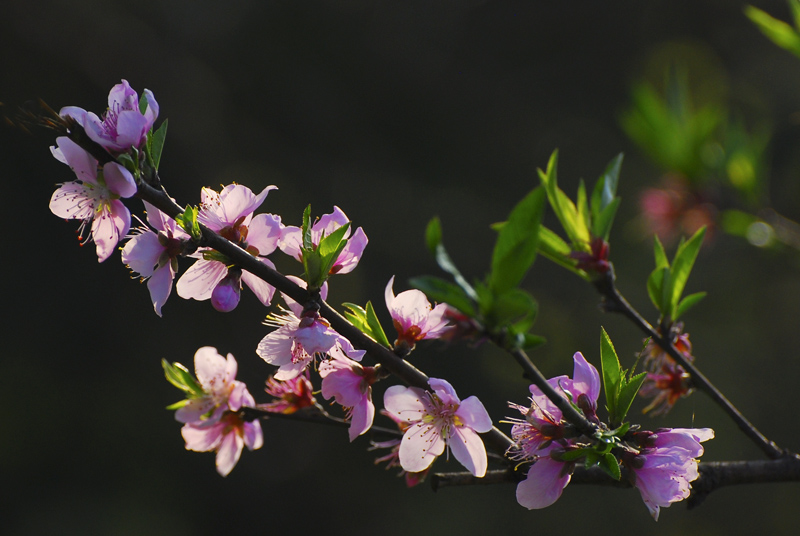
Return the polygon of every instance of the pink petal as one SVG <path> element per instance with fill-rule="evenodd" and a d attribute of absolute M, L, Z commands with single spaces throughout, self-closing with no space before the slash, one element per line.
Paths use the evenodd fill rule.
<path fill-rule="evenodd" d="M 222 476 L 227 476 L 237 464 L 244 446 L 244 440 L 234 429 L 223 437 L 217 451 L 216 460 L 216 466 L 218 473 Z"/>
<path fill-rule="evenodd" d="M 248 227 L 247 241 L 248 245 L 255 247 L 261 256 L 269 255 L 277 248 L 283 227 L 280 217 L 272 214 L 259 214 L 253 218 Z"/>
<path fill-rule="evenodd" d="M 356 405 L 352 406 L 351 421 L 349 429 L 349 438 L 351 442 L 357 437 L 365 433 L 371 428 L 374 418 L 375 412 L 375 408 L 371 398 L 371 388 L 368 388 L 368 391 Z"/>
<path fill-rule="evenodd" d="M 573 383 L 573 390 L 576 391 L 572 393 L 575 398 L 581 393 L 587 395 L 591 401 L 596 402 L 599 396 L 600 390 L 600 379 L 599 374 L 595 367 L 586 361 L 581 352 L 576 352 L 573 357 L 574 362 Z"/>
<path fill-rule="evenodd" d="M 384 408 L 401 422 L 409 423 L 419 421 L 427 410 L 427 406 L 423 403 L 423 399 L 428 396 L 424 390 L 418 388 L 397 385 L 389 387 L 385 392 L 384 397 Z"/>
<path fill-rule="evenodd" d="M 127 169 L 120 165 L 114 162 L 109 162 L 103 166 L 103 176 L 109 190 L 123 198 L 127 198 L 133 196 L 138 191 L 133 177 Z"/>
<path fill-rule="evenodd" d="M 428 468 L 438 456 L 443 453 L 446 444 L 441 435 L 441 430 L 431 424 L 425 423 L 418 423 L 409 427 L 402 438 L 398 454 L 402 468 L 409 472 L 419 472 Z"/>
<path fill-rule="evenodd" d="M 218 282 L 222 280 L 227 273 L 227 268 L 224 264 L 217 261 L 206 260 L 200 259 L 185 272 L 178 281 L 176 287 L 178 295 L 185 299 L 194 299 L 200 301 L 210 299 L 212 293 Z"/>
<path fill-rule="evenodd" d="M 244 442 L 250 451 L 261 448 L 263 445 L 263 435 L 261 426 L 258 420 L 253 421 L 244 424 Z"/>
<path fill-rule="evenodd" d="M 256 353 L 268 363 L 277 366 L 282 367 L 291 363 L 292 359 L 292 350 L 294 343 L 294 333 L 297 328 L 297 323 L 292 323 L 280 327 L 267 335 L 261 340 L 257 348 Z"/>
<path fill-rule="evenodd" d="M 466 427 L 468 427 L 480 433 L 489 432 L 492 428 L 492 420 L 484 406 L 477 397 L 471 396 L 461 402 L 456 414 Z"/>
<path fill-rule="evenodd" d="M 487 453 L 483 442 L 479 435 L 471 428 L 464 426 L 451 427 L 451 435 L 447 443 L 456 459 L 469 471 L 475 476 L 481 478 L 485 475 L 488 464 Z"/>
<path fill-rule="evenodd" d="M 267 283 L 263 280 L 247 271 L 242 271 L 241 279 L 255 295 L 263 305 L 269 305 L 271 302 L 275 292 L 275 288 Z M 258 259 L 262 262 L 274 269 L 274 264 L 267 259 Z"/>
<path fill-rule="evenodd" d="M 161 309 L 167 300 L 171 292 L 174 273 L 169 262 L 163 266 L 157 269 L 148 280 L 147 284 L 153 306 L 155 311 L 158 316 L 162 316 Z"/>
<path fill-rule="evenodd" d="M 221 433 L 224 428 L 224 423 L 214 423 L 213 425 L 207 426 L 198 426 L 191 424 L 186 424 L 181 428 L 181 433 L 186 443 L 185 449 L 198 452 L 205 452 L 215 449 L 223 438 Z"/>
<path fill-rule="evenodd" d="M 540 509 L 552 505 L 560 496 L 572 477 L 569 473 L 564 474 L 564 463 L 556 461 L 548 457 L 539 459 L 529 470 L 526 479 L 518 484 L 516 491 L 516 497 L 519 504 L 529 509 Z"/>
<path fill-rule="evenodd" d="M 359 262 L 368 243 L 368 239 L 360 226 L 350 238 L 335 262 L 333 267 L 337 267 L 336 273 L 341 274 L 345 274 L 354 270 Z"/>
<path fill-rule="evenodd" d="M 281 237 L 278 243 L 278 247 L 286 254 L 298 260 L 301 260 L 302 230 L 298 227 L 288 226 L 282 230 Z"/>
<path fill-rule="evenodd" d="M 56 140 L 59 150 L 63 159 L 75 173 L 79 180 L 89 183 L 97 184 L 97 161 L 87 152 L 70 139 L 66 137 L 58 137 Z M 54 156 L 60 160 L 55 151 L 53 151 Z"/>
<path fill-rule="evenodd" d="M 99 214 L 96 214 L 92 224 L 92 238 L 96 245 L 96 252 L 98 256 L 98 262 L 103 262 L 113 253 L 121 237 L 126 235 L 130 228 L 130 213 L 126 207 L 118 200 L 108 201 Z"/>
<path fill-rule="evenodd" d="M 87 187 L 81 183 L 75 182 L 68 182 L 60 186 L 52 195 L 49 207 L 52 213 L 61 218 L 86 220 L 92 218 L 94 214 L 94 205 L 95 201 Z"/>
<path fill-rule="evenodd" d="M 148 231 L 137 235 L 130 239 L 122 250 L 121 257 L 122 262 L 134 272 L 139 274 L 144 277 L 150 277 L 154 272 L 158 265 L 159 258 L 164 251 L 164 247 L 160 244 L 159 239 L 157 234 L 151 231 Z"/>

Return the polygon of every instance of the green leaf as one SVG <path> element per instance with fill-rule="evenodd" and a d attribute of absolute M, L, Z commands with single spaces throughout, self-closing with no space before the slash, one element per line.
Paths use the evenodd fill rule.
<path fill-rule="evenodd" d="M 648 294 L 651 300 L 659 312 L 663 315 L 668 311 L 669 304 L 664 301 L 664 284 L 666 279 L 668 285 L 670 269 L 668 265 L 667 267 L 657 268 L 652 272 L 648 278 L 647 285 Z"/>
<path fill-rule="evenodd" d="M 462 288 L 467 296 L 475 302 L 478 302 L 478 297 L 475 290 L 462 275 L 448 254 L 442 242 L 442 235 L 441 226 L 438 218 L 434 218 L 429 224 L 426 230 L 426 241 L 429 248 L 433 247 L 435 259 L 440 268 L 451 275 L 458 286 Z"/>
<path fill-rule="evenodd" d="M 182 227 L 194 240 L 199 240 L 203 237 L 197 220 L 198 212 L 198 208 L 187 205 L 183 214 L 179 215 L 175 218 L 176 223 Z"/>
<path fill-rule="evenodd" d="M 576 202 L 577 213 L 577 220 L 576 225 L 580 228 L 588 228 L 591 218 L 588 203 L 585 184 L 583 180 L 580 180 L 578 190 Z"/>
<path fill-rule="evenodd" d="M 548 200 L 568 237 L 573 245 L 573 249 L 579 249 L 585 247 L 590 241 L 589 231 L 586 225 L 579 225 L 577 208 L 563 191 L 557 187 L 557 169 L 558 151 L 556 150 L 551 155 L 546 171 L 538 170 L 539 176 L 546 189 Z"/>
<path fill-rule="evenodd" d="M 665 251 L 663 246 L 660 241 L 657 235 L 654 235 L 654 248 L 655 262 L 656 268 L 660 268 L 669 267 L 669 262 Z"/>
<path fill-rule="evenodd" d="M 302 235 L 303 239 L 302 250 L 312 250 L 314 247 L 311 235 L 311 226 L 310 219 L 311 209 L 311 205 L 309 204 L 304 211 L 303 215 L 302 224 Z"/>
<path fill-rule="evenodd" d="M 509 328 L 515 333 L 525 333 L 532 327 L 538 312 L 538 304 L 531 294 L 522 289 L 514 288 L 494 297 L 491 310 L 488 312 L 486 321 L 490 328 L 495 329 Z"/>
<path fill-rule="evenodd" d="M 604 210 L 614 201 L 616 194 L 622 162 L 624 157 L 623 153 L 619 153 L 608 165 L 601 179 L 602 183 L 602 192 L 600 209 Z"/>
<path fill-rule="evenodd" d="M 351 303 L 344 303 L 343 306 L 347 309 L 344 314 L 348 321 L 361 331 L 369 336 L 377 342 L 389 348 L 392 348 L 376 315 L 371 302 L 367 302 L 366 309 L 358 305 Z"/>
<path fill-rule="evenodd" d="M 371 331 L 371 335 L 377 342 L 386 346 L 392 349 L 392 345 L 389 341 L 378 319 L 373 306 L 369 300 L 366 305 L 366 321 Z"/>
<path fill-rule="evenodd" d="M 601 327 L 601 365 L 603 380 L 603 385 L 606 398 L 606 403 L 610 419 L 612 423 L 616 421 L 616 416 L 618 412 L 618 397 L 623 379 L 621 366 L 618 359 L 617 354 L 611 341 L 605 329 Z"/>
<path fill-rule="evenodd" d="M 678 249 L 670 269 L 671 289 L 671 294 L 669 297 L 669 311 L 673 319 L 677 313 L 680 298 L 703 241 L 706 229 L 702 227 L 687 241 L 681 244 Z"/>
<path fill-rule="evenodd" d="M 672 320 L 675 321 L 692 307 L 700 301 L 706 296 L 707 292 L 699 292 L 687 296 L 680 301 L 675 312 L 672 316 Z"/>
<path fill-rule="evenodd" d="M 426 244 L 431 254 L 435 256 L 437 251 L 438 246 L 442 243 L 442 234 L 441 223 L 438 217 L 434 217 L 427 225 L 425 233 Z"/>
<path fill-rule="evenodd" d="M 538 229 L 543 214 L 545 194 L 543 188 L 537 188 L 532 191 L 514 207 L 506 223 L 499 232 L 493 253 L 491 270 L 488 280 L 488 285 L 495 293 L 500 294 L 517 286 L 521 281 L 533 263 L 536 255 L 539 235 Z"/>
<path fill-rule="evenodd" d="M 350 226 L 349 222 L 327 236 L 322 237 L 315 253 L 319 255 L 320 261 L 319 273 L 313 281 L 309 281 L 309 284 L 312 288 L 321 286 L 329 276 L 332 269 L 341 252 L 347 246 L 347 240 L 343 238 Z"/>
<path fill-rule="evenodd" d="M 168 406 L 164 409 L 171 410 L 176 410 L 188 404 L 190 400 L 189 399 L 185 399 L 180 401 L 179 401 Z"/>
<path fill-rule="evenodd" d="M 148 151 L 154 167 L 157 170 L 159 166 L 168 127 L 168 120 L 165 120 L 157 130 L 148 136 Z"/>
<path fill-rule="evenodd" d="M 612 420 L 612 425 L 623 422 L 638 392 L 647 376 L 647 372 L 643 372 L 633 377 L 628 381 L 623 376 L 621 387 L 618 395 L 616 411 L 617 411 L 616 420 Z"/>
<path fill-rule="evenodd" d="M 167 381 L 176 387 L 185 392 L 191 397 L 203 396 L 204 391 L 191 374 L 182 364 L 178 363 L 171 364 L 162 358 L 162 365 Z"/>
<path fill-rule="evenodd" d="M 410 280 L 411 285 L 425 293 L 429 300 L 440 303 L 446 303 L 462 312 L 466 315 L 471 317 L 475 317 L 475 312 L 474 302 L 470 299 L 461 287 L 455 284 L 433 276 L 420 276 Z"/>
<path fill-rule="evenodd" d="M 745 15 L 753 21 L 761 32 L 774 42 L 777 45 L 799 56 L 800 56 L 800 36 L 794 28 L 785 22 L 775 18 L 763 11 L 753 6 L 745 6 Z M 798 8 L 790 3 L 794 16 L 797 17 Z"/>
<path fill-rule="evenodd" d="M 599 215 L 592 220 L 592 234 L 596 237 L 602 238 L 603 240 L 607 241 L 609 237 L 611 228 L 618 208 L 621 202 L 621 198 L 614 198 L 612 202 L 605 207 Z"/>
<path fill-rule="evenodd" d="M 613 478 L 618 481 L 621 479 L 621 473 L 619 463 L 613 454 L 607 452 L 599 461 L 599 465 L 602 470 L 608 474 Z"/>
<path fill-rule="evenodd" d="M 522 340 L 518 344 L 519 347 L 526 351 L 529 351 L 546 343 L 546 339 L 544 337 L 528 333 L 524 333 L 526 334 L 522 334 Z"/>
<path fill-rule="evenodd" d="M 585 271 L 576 268 L 577 261 L 570 256 L 572 249 L 564 240 L 552 231 L 541 224 L 539 227 L 539 238 L 538 249 L 541 254 L 557 264 L 569 270 L 587 280 L 589 278 Z"/>
<path fill-rule="evenodd" d="M 370 333 L 370 329 L 366 317 L 366 310 L 357 304 L 346 302 L 342 304 L 346 309 L 343 314 L 351 324 L 352 324 L 361 331 L 369 335 Z"/>

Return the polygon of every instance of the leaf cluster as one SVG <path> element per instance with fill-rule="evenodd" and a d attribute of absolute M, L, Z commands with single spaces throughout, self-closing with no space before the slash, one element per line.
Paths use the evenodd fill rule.
<path fill-rule="evenodd" d="M 704 238 L 706 229 L 702 227 L 688 241 L 682 238 L 671 265 L 668 260 L 663 246 L 656 235 L 654 240 L 655 268 L 650 275 L 647 282 L 648 293 L 652 302 L 660 312 L 662 321 L 667 323 L 675 321 L 705 296 L 707 292 L 698 292 L 682 298 L 682 294 Z"/>
<path fill-rule="evenodd" d="M 553 151 L 545 171 L 538 170 L 539 176 L 546 191 L 548 200 L 569 241 L 564 240 L 551 230 L 543 226 L 540 227 L 540 235 L 539 250 L 543 255 L 587 280 L 591 279 L 590 274 L 579 268 L 572 252 L 591 252 L 590 245 L 593 239 L 600 239 L 607 242 L 617 210 L 621 201 L 616 195 L 623 156 L 622 152 L 611 160 L 602 174 L 598 179 L 589 199 L 584 181 L 580 181 L 575 203 L 557 185 L 557 174 L 558 151 Z"/>

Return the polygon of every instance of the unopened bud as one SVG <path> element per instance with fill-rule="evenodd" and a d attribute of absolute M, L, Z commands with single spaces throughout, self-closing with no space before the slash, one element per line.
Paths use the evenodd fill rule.
<path fill-rule="evenodd" d="M 211 299 L 212 306 L 217 310 L 221 312 L 229 312 L 236 308 L 240 300 L 241 288 L 241 269 L 235 268 L 230 268 L 227 274 L 217 285 L 212 292 Z"/>

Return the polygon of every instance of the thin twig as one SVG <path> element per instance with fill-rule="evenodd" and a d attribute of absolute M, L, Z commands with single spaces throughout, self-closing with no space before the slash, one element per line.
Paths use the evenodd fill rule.
<path fill-rule="evenodd" d="M 595 281 L 594 285 L 603 297 L 603 309 L 608 312 L 613 312 L 622 314 L 628 318 L 648 337 L 690 374 L 693 385 L 705 393 L 729 415 L 747 437 L 753 441 L 770 459 L 777 459 L 788 453 L 781 449 L 773 442 L 768 439 L 760 432 L 743 415 L 675 346 L 672 341 L 664 337 L 649 324 L 629 303 L 619 292 L 615 285 L 615 276 L 613 266 L 602 279 Z"/>

